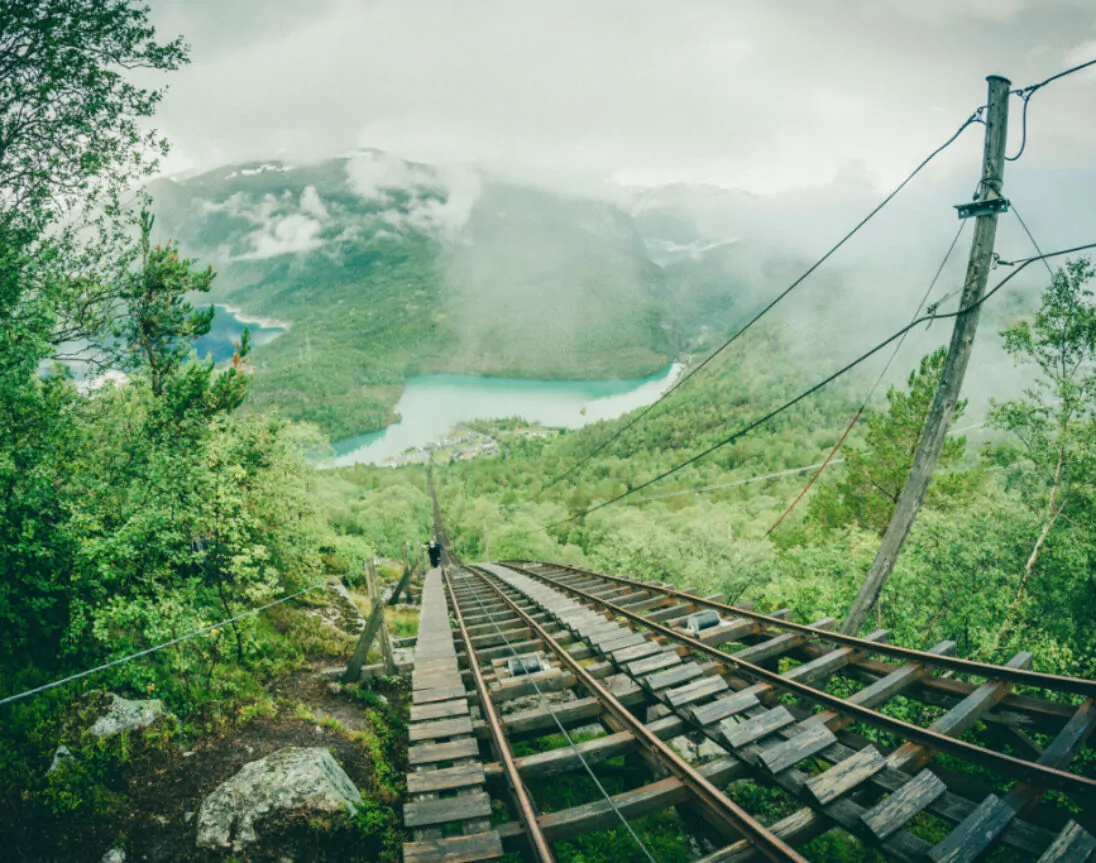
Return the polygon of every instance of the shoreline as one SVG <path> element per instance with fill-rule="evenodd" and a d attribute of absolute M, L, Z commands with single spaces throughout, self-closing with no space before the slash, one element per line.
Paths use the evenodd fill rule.
<path fill-rule="evenodd" d="M 215 302 L 214 306 L 224 310 L 235 317 L 238 322 L 245 325 L 254 324 L 267 329 L 281 329 L 288 332 L 291 328 L 291 324 L 275 318 L 253 315 L 244 312 L 242 308 L 224 302 L 219 303 Z"/>
<path fill-rule="evenodd" d="M 397 434 L 405 419 L 401 412 L 397 412 L 395 421 L 379 429 L 331 442 L 332 456 L 318 460 L 316 468 L 328 469 L 362 463 L 385 467 L 395 467 L 408 448 L 420 449 L 429 448 L 445 438 L 454 428 L 476 419 L 491 421 L 508 418 L 501 415 L 489 415 L 455 418 L 452 426 L 427 440 L 411 442 L 397 452 L 375 461 L 360 457 L 367 448 L 380 442 L 391 432 Z M 549 429 L 567 428 L 578 429 L 596 422 L 615 419 L 630 411 L 653 404 L 680 380 L 688 365 L 680 359 L 674 359 L 665 370 L 667 373 L 660 386 L 646 402 L 624 409 L 609 416 L 597 416 L 596 409 L 599 402 L 633 395 L 644 383 L 643 378 L 633 382 L 641 385 L 629 391 L 594 396 L 586 400 L 579 411 L 580 420 L 574 424 L 555 425 L 540 418 L 531 417 L 520 413 L 513 414 L 531 425 L 537 424 Z M 583 384 L 588 382 L 527 379 L 495 378 L 487 375 L 418 375 L 420 380 L 427 377 L 486 378 L 505 383 Z M 338 450 L 350 444 L 357 444 L 343 453 Z M 592 407 L 596 411 L 592 416 L 587 413 Z M 408 381 L 404 381 L 406 395 Z M 402 395 L 396 407 L 404 400 Z"/>

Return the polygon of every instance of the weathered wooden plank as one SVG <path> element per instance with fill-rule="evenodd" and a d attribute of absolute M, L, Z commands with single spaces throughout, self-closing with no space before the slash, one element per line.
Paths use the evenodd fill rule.
<path fill-rule="evenodd" d="M 925 769 L 916 776 L 874 807 L 861 815 L 861 820 L 880 840 L 884 839 L 897 831 L 912 818 L 946 792 L 946 785 L 930 771 Z"/>
<path fill-rule="evenodd" d="M 658 654 L 630 663 L 627 667 L 628 674 L 638 677 L 662 669 L 681 664 L 681 659 L 675 650 L 669 649 Z"/>
<path fill-rule="evenodd" d="M 718 700 L 692 709 L 692 713 L 697 722 L 705 726 L 722 720 L 756 706 L 760 704 L 757 695 L 761 692 L 768 689 L 767 685 L 757 684 Z"/>
<path fill-rule="evenodd" d="M 403 847 L 403 863 L 472 863 L 476 861 L 495 859 L 504 856 L 501 840 L 497 831 L 491 831 L 464 836 L 458 836 L 406 843 Z"/>
<path fill-rule="evenodd" d="M 929 857 L 937 863 L 968 863 L 976 858 L 989 842 L 982 840 L 983 831 L 989 837 L 997 836 L 1016 813 L 1002 799 L 993 794 L 989 794 L 970 815 L 930 850 Z"/>
<path fill-rule="evenodd" d="M 1096 850 L 1096 839 L 1086 831 L 1075 821 L 1071 820 L 1059 835 L 1038 860 L 1037 863 L 1081 863 L 1091 858 Z"/>
<path fill-rule="evenodd" d="M 799 845 L 831 828 L 832 822 L 808 807 L 804 807 L 770 826 L 768 830 L 792 846 Z M 696 863 L 736 863 L 751 854 L 757 858 L 761 859 L 755 848 L 749 840 L 742 839 L 711 854 L 699 859 Z"/>
<path fill-rule="evenodd" d="M 643 644 L 612 651 L 614 661 L 621 663 L 625 663 L 644 658 L 663 651 L 662 645 L 650 640 L 645 639 Z"/>
<path fill-rule="evenodd" d="M 722 624 L 718 627 L 702 631 L 698 636 L 699 640 L 711 646 L 717 646 L 734 641 L 740 641 L 746 637 L 758 633 L 760 628 L 757 622 L 751 619 L 743 618 L 736 618 Z"/>
<path fill-rule="evenodd" d="M 807 639 L 797 633 L 784 633 L 773 637 L 756 645 L 742 649 L 731 654 L 734 658 L 757 664 L 773 658 L 803 643 Z M 825 629 L 831 629 L 836 622 L 833 618 L 825 618 L 811 624 L 814 628 Z"/>
<path fill-rule="evenodd" d="M 709 670 L 710 665 L 706 666 L 693 662 L 689 662 L 670 669 L 652 674 L 641 681 L 644 688 L 655 691 L 683 684 L 702 676 Z"/>
<path fill-rule="evenodd" d="M 410 747 L 408 751 L 409 765 L 417 765 L 462 759 L 463 758 L 479 758 L 479 746 L 475 739 L 471 738 L 464 739 L 437 744 L 438 743 L 424 744 Z"/>
<path fill-rule="evenodd" d="M 676 708 L 682 707 L 728 690 L 729 686 L 723 677 L 716 675 L 709 675 L 686 685 L 663 692 L 662 695 L 670 706 Z"/>
<path fill-rule="evenodd" d="M 832 650 L 783 674 L 785 678 L 803 683 L 811 684 L 820 679 L 824 679 L 839 669 L 849 664 L 855 652 L 852 648 L 844 647 Z M 866 640 L 873 641 L 886 641 L 889 637 L 888 631 L 880 629 L 873 632 L 866 636 Z"/>
<path fill-rule="evenodd" d="M 482 785 L 486 781 L 483 766 L 476 761 L 438 770 L 416 771 L 407 774 L 407 791 L 411 794 L 437 793 L 442 791 L 478 785 Z"/>
<path fill-rule="evenodd" d="M 809 727 L 804 731 L 782 742 L 765 749 L 760 753 L 760 758 L 772 773 L 778 773 L 821 751 L 837 741 L 836 737 L 825 725 L 818 724 Z"/>
<path fill-rule="evenodd" d="M 451 700 L 467 696 L 463 683 L 449 685 L 441 686 L 413 691 L 412 700 L 413 705 L 426 704 L 441 701 Z"/>
<path fill-rule="evenodd" d="M 564 810 L 542 814 L 539 822 L 546 838 L 552 843 L 598 830 L 608 829 L 619 825 L 618 811 L 628 819 L 663 810 L 672 805 L 686 801 L 691 796 L 683 784 L 673 776 L 614 796 L 611 804 L 603 799 Z M 717 759 L 701 766 L 700 773 L 719 787 L 742 772 L 741 762 L 733 759 Z M 524 831 L 519 822 L 509 822 L 498 827 L 504 844 L 517 838 Z"/>
<path fill-rule="evenodd" d="M 541 777 L 581 769 L 582 761 L 576 753 L 580 753 L 587 763 L 596 763 L 634 750 L 638 744 L 632 732 L 623 731 L 568 746 L 515 759 L 515 763 L 520 775 Z"/>
<path fill-rule="evenodd" d="M 646 636 L 637 633 L 627 632 L 626 634 L 617 638 L 598 640 L 597 645 L 600 652 L 609 654 L 618 649 L 626 648 L 640 645 L 648 642 Z"/>
<path fill-rule="evenodd" d="M 653 622 L 663 622 L 689 613 L 695 607 L 691 604 L 682 603 L 658 608 L 642 616 L 646 619 Z"/>
<path fill-rule="evenodd" d="M 472 722 L 470 717 L 465 716 L 449 719 L 430 721 L 409 726 L 409 740 L 413 742 L 450 737 L 472 733 Z"/>
<path fill-rule="evenodd" d="M 565 725 L 571 725 L 597 718 L 602 710 L 602 705 L 593 696 L 553 705 L 550 712 L 542 706 L 505 715 L 502 720 L 508 734 L 515 735 L 546 728 L 554 728 L 557 720 Z"/>
<path fill-rule="evenodd" d="M 428 704 L 412 705 L 409 718 L 412 723 L 421 721 L 454 717 L 468 714 L 468 702 L 464 699 L 434 702 Z"/>
<path fill-rule="evenodd" d="M 475 792 L 452 797 L 408 802 L 404 803 L 404 822 L 406 827 L 411 828 L 445 824 L 489 816 L 491 809 L 489 796 L 480 790 Z"/>
<path fill-rule="evenodd" d="M 412 690 L 431 689 L 462 684 L 462 677 L 458 671 L 451 672 L 432 672 L 420 674 L 413 672 L 412 681 Z"/>
<path fill-rule="evenodd" d="M 780 706 L 775 708 L 741 723 L 732 718 L 723 721 L 720 725 L 720 729 L 732 748 L 738 748 L 777 731 L 781 728 L 794 722 L 794 718 L 785 707 Z"/>
<path fill-rule="evenodd" d="M 1036 801 L 1042 794 L 1043 790 L 1026 783 L 1019 783 L 1002 799 L 991 794 L 947 836 L 932 851 L 936 859 L 957 863 L 974 860 L 999 836 L 1022 810 Z M 1072 718 L 1038 758 L 1038 763 L 1055 768 L 1064 768 L 1090 733 L 1096 721 L 1096 701 L 1089 699 L 1077 711 Z"/>
<path fill-rule="evenodd" d="M 970 728 L 988 711 L 1000 701 L 1011 688 L 1010 684 L 997 681 L 991 681 L 980 686 L 932 724 L 929 729 L 950 736 L 957 736 Z M 922 766 L 933 758 L 933 750 L 911 742 L 905 744 L 889 755 L 888 761 L 891 766 L 909 771 Z M 1033 658 L 1030 652 L 1017 653 L 1007 664 L 1008 668 L 1029 668 Z"/>
<path fill-rule="evenodd" d="M 868 745 L 855 754 L 842 760 L 819 775 L 807 780 L 805 787 L 821 805 L 826 805 L 850 791 L 885 767 L 885 760 L 873 745 Z"/>

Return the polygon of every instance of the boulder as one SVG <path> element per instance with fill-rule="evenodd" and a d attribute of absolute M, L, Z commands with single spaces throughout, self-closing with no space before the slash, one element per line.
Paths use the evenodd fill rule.
<path fill-rule="evenodd" d="M 52 773 L 58 769 L 65 760 L 74 758 L 69 748 L 65 744 L 60 744 L 57 748 L 55 752 L 49 768 L 46 773 Z"/>
<path fill-rule="evenodd" d="M 357 788 L 325 747 L 286 747 L 262 759 L 248 764 L 204 799 L 198 813 L 197 844 L 204 848 L 242 850 L 244 846 L 258 840 L 255 824 L 270 815 L 354 814 L 361 798 Z"/>
<path fill-rule="evenodd" d="M 126 859 L 126 854 L 124 849 L 120 847 L 116 847 L 107 852 L 101 860 L 101 863 L 125 863 Z"/>
<path fill-rule="evenodd" d="M 145 700 L 130 700 L 110 692 L 93 694 L 101 699 L 100 714 L 87 731 L 100 738 L 109 738 L 127 730 L 132 731 L 147 727 L 166 715 L 162 701 L 157 699 Z"/>

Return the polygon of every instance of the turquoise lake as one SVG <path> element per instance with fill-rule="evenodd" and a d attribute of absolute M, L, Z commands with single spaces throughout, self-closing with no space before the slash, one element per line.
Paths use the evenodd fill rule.
<path fill-rule="evenodd" d="M 677 379 L 681 366 L 672 364 L 655 374 L 644 379 L 601 381 L 540 381 L 443 374 L 417 377 L 407 380 L 405 390 L 396 406 L 400 421 L 382 430 L 341 441 L 333 445 L 335 456 L 331 464 L 338 466 L 359 463 L 380 464 L 410 449 L 421 449 L 444 438 L 453 427 L 467 421 L 518 417 L 547 426 L 574 429 L 596 421 L 610 419 L 653 402 Z"/>
<path fill-rule="evenodd" d="M 232 359 L 238 342 L 246 325 L 250 331 L 252 346 L 257 347 L 276 338 L 286 332 L 284 327 L 246 318 L 247 323 L 242 322 L 236 312 L 218 304 L 217 309 L 210 332 L 195 341 L 195 349 L 199 359 L 212 359 L 218 364 Z M 200 303 L 195 304 L 200 307 Z"/>

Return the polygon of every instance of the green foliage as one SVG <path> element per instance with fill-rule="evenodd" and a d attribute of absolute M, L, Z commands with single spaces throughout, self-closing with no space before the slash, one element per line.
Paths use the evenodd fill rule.
<path fill-rule="evenodd" d="M 356 824 L 373 855 L 370 859 L 385 861 L 397 861 L 402 859 L 402 845 L 406 838 L 402 824 L 402 814 L 398 805 L 406 793 L 406 758 L 400 755 L 406 752 L 408 731 L 404 714 L 391 703 L 386 703 L 369 690 L 358 687 L 353 690 L 357 698 L 365 705 L 366 730 L 352 733 L 353 737 L 361 743 L 368 753 L 373 770 L 370 789 L 363 789 L 363 804 L 356 817 Z"/>
<path fill-rule="evenodd" d="M 921 359 L 919 368 L 909 375 L 907 393 L 892 387 L 887 391 L 888 411 L 869 414 L 863 446 L 849 445 L 844 448 L 845 467 L 841 479 L 824 485 L 810 502 L 810 516 L 823 526 L 832 528 L 853 524 L 881 535 L 885 532 L 909 473 L 935 395 L 936 385 L 946 360 L 946 349 L 942 347 Z M 966 471 L 952 471 L 936 475 L 927 499 L 930 505 L 940 506 L 970 494 L 969 485 L 978 478 Z M 964 437 L 951 437 L 943 445 L 937 469 L 954 468 L 967 446 Z M 966 399 L 956 404 L 953 420 L 961 419 L 966 406 Z"/>
<path fill-rule="evenodd" d="M 1055 272 L 1032 322 L 1022 320 L 1001 332 L 1006 350 L 1018 364 L 1034 366 L 1038 374 L 1022 399 L 992 404 L 988 423 L 1010 434 L 1005 442 L 985 449 L 986 458 L 1005 470 L 1007 486 L 1016 492 L 1029 511 L 1031 547 L 998 640 L 1004 636 L 1028 589 L 1030 577 L 1041 565 L 1045 551 L 1071 554 L 1073 567 L 1087 564 L 1088 553 L 1075 554 L 1090 529 L 1096 483 L 1096 305 L 1087 284 L 1096 273 L 1087 259 L 1070 260 Z M 1059 544 L 1060 523 L 1065 522 L 1067 535 Z"/>
<path fill-rule="evenodd" d="M 149 152 L 163 152 L 166 146 L 154 133 L 142 131 L 140 119 L 152 117 L 162 93 L 137 87 L 125 71 L 139 68 L 160 71 L 174 70 L 189 60 L 182 40 L 159 44 L 144 8 L 123 0 L 6 0 L 3 11 L 3 74 L 0 78 L 0 208 L 6 228 L 17 225 L 38 235 L 65 209 L 86 201 L 89 195 L 109 196 L 119 191 L 127 181 L 150 170 Z"/>

